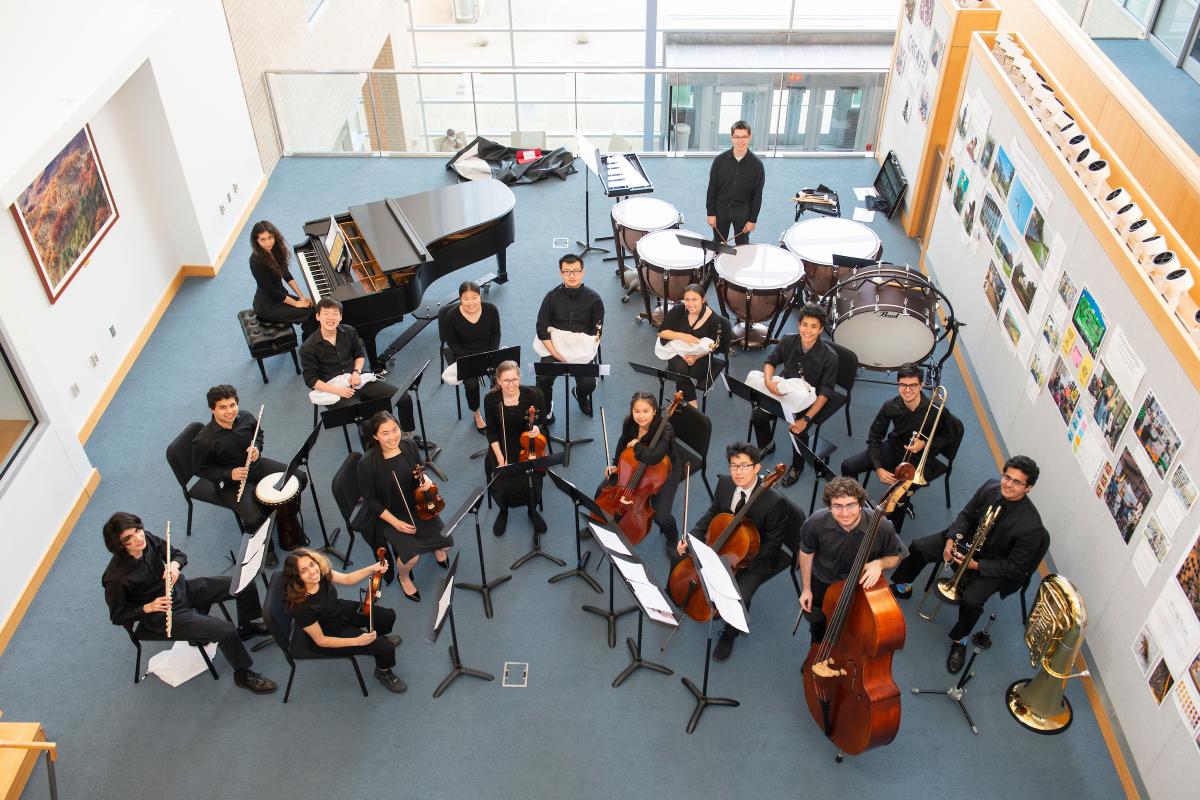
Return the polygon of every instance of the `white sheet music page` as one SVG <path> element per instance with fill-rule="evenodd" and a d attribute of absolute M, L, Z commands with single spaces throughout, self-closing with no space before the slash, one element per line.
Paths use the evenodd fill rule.
<path fill-rule="evenodd" d="M 617 535 L 593 522 L 588 522 L 589 526 L 595 538 L 604 548 L 610 552 L 617 553 L 628 556 L 631 554 Z"/>
<path fill-rule="evenodd" d="M 447 610 L 449 607 L 454 586 L 454 579 L 452 578 L 447 584 L 446 588 L 439 599 L 437 617 L 435 628 L 440 628 L 445 618 Z"/>
<path fill-rule="evenodd" d="M 660 623 L 676 627 L 680 624 L 671 610 L 669 603 L 658 587 L 651 584 L 633 583 L 632 588 L 639 603 L 651 619 Z"/>
<path fill-rule="evenodd" d="M 650 584 L 651 582 L 642 564 L 618 558 L 612 558 L 613 563 L 625 578 L 628 581 L 637 583 Z"/>
<path fill-rule="evenodd" d="M 705 584 L 709 598 L 716 607 L 717 613 L 730 625 L 740 631 L 748 633 L 748 622 L 740 595 L 730 570 L 713 549 L 704 542 L 688 533 L 689 546 L 700 562 L 700 575 Z"/>
<path fill-rule="evenodd" d="M 235 596 L 247 587 L 258 573 L 268 540 L 272 517 L 268 517 L 256 531 L 247 544 L 245 555 L 238 573 L 238 583 L 231 591 Z"/>

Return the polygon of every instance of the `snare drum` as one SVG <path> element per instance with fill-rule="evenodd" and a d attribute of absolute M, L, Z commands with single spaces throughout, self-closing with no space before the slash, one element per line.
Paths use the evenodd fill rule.
<path fill-rule="evenodd" d="M 920 363 L 932 354 L 937 340 L 937 296 L 926 279 L 920 273 L 906 267 L 890 265 L 886 267 L 863 269 L 856 272 L 850 280 L 839 288 L 834 299 L 831 320 L 834 342 L 857 353 L 860 366 L 885 371 L 896 369 L 907 363 Z"/>
<path fill-rule="evenodd" d="M 637 252 L 638 241 L 649 233 L 676 227 L 681 223 L 681 217 L 677 209 L 671 204 L 665 201 L 648 197 L 632 197 L 614 204 L 611 213 L 614 235 L 618 248 L 618 255 L 624 267 L 623 255 Z"/>
<path fill-rule="evenodd" d="M 734 330 L 734 341 L 740 340 L 744 347 L 765 347 L 778 320 L 794 299 L 802 281 L 801 263 L 796 256 L 784 249 L 769 245 L 751 244 L 737 247 L 734 255 L 722 254 L 715 259 L 717 298 L 724 315 L 737 317 L 739 321 Z"/>
<path fill-rule="evenodd" d="M 787 229 L 779 243 L 802 260 L 805 273 L 805 283 L 810 297 L 818 297 L 828 292 L 837 282 L 850 276 L 855 268 L 835 266 L 833 256 L 838 255 L 864 259 L 876 260 L 883 254 L 880 239 L 869 227 L 856 221 L 834 217 L 817 217 L 796 223 Z"/>
<path fill-rule="evenodd" d="M 682 244 L 675 238 L 679 236 L 700 241 L 706 241 L 700 234 L 679 229 L 651 232 L 639 240 L 636 247 L 638 270 L 641 286 L 664 302 L 652 311 L 647 312 L 655 324 L 660 324 L 667 302 L 678 302 L 682 300 L 685 287 L 692 284 L 703 284 L 708 278 L 713 254 L 709 251 Z M 648 309 L 650 300 L 647 294 L 646 301 Z"/>
<path fill-rule="evenodd" d="M 258 482 L 255 492 L 256 500 L 269 511 L 274 511 L 280 546 L 287 551 L 307 545 L 309 541 L 303 530 L 299 515 L 301 503 L 300 484 L 297 476 L 293 475 L 279 491 L 274 488 L 275 483 L 284 475 L 283 471 L 266 475 Z"/>

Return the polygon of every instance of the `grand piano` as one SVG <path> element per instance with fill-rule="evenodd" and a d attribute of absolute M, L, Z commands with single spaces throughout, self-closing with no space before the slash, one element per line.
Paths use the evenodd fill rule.
<path fill-rule="evenodd" d="M 514 195 L 506 185 L 491 179 L 462 183 L 425 192 L 351 206 L 346 213 L 311 221 L 303 226 L 305 240 L 293 248 L 313 300 L 331 297 L 343 303 L 343 322 L 353 326 L 362 336 L 372 367 L 379 367 L 376 335 L 421 306 L 426 288 L 441 276 L 494 255 L 499 263 L 494 283 L 507 282 L 506 249 L 515 240 Z"/>

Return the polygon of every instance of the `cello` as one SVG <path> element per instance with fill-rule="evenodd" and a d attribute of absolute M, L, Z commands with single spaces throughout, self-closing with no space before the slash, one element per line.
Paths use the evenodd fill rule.
<path fill-rule="evenodd" d="M 754 524 L 744 518 L 757 499 L 783 477 L 787 468 L 781 463 L 759 483 L 737 514 L 723 512 L 715 515 L 709 524 L 706 533 L 706 543 L 736 572 L 757 556 L 760 545 L 760 535 Z M 692 559 L 686 558 L 673 565 L 668 581 L 668 590 L 673 601 L 693 619 L 699 622 L 706 622 L 712 617 L 712 609 L 699 587 L 699 579 Z"/>
<path fill-rule="evenodd" d="M 804 690 L 810 713 L 825 735 L 844 753 L 855 754 L 890 743 L 897 733 L 900 720 L 900 692 L 891 675 L 892 654 L 904 646 L 906 631 L 903 615 L 883 575 L 871 587 L 863 587 L 857 582 L 877 539 L 880 521 L 895 508 L 912 484 L 916 469 L 904 462 L 895 471 L 897 481 L 878 504 L 846 580 L 829 585 L 821 608 L 829 622 L 822 641 L 812 645 L 803 667 Z"/>
<path fill-rule="evenodd" d="M 619 454 L 617 479 L 614 484 L 604 487 L 595 498 L 597 505 L 613 520 L 633 546 L 639 544 L 649 532 L 654 513 L 650 500 L 662 487 L 670 475 L 672 465 L 669 457 L 665 456 L 656 464 L 648 464 L 637 460 L 632 447 L 627 447 Z M 666 427 L 666 423 L 682 403 L 683 393 L 679 390 L 668 408 L 660 410 L 658 427 L 648 446 L 652 448 L 658 444 Z M 604 435 L 606 460 L 608 456 L 607 434 L 606 429 Z"/>

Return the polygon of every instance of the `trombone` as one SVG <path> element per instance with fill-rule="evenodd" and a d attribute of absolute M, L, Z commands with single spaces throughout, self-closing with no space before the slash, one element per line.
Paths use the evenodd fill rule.
<path fill-rule="evenodd" d="M 959 603 L 961 594 L 958 587 L 968 568 L 970 562 L 983 546 L 1001 510 L 1001 506 L 997 504 L 987 510 L 977 527 L 969 547 L 964 554 L 961 550 L 962 534 L 957 535 L 954 549 L 962 555 L 962 560 L 952 576 L 930 581 L 918 609 L 918 614 L 921 618 L 931 621 L 935 618 L 943 602 L 955 605 Z M 924 607 L 931 593 L 936 588 L 937 604 L 929 614 L 925 614 Z M 942 564 L 943 571 L 953 570 L 953 561 L 947 561 Z"/>
<path fill-rule="evenodd" d="M 924 473 L 930 449 L 929 444 L 934 437 L 946 402 L 947 394 L 946 389 L 939 385 L 934 389 L 920 426 L 913 434 L 907 447 L 905 456 L 902 463 L 910 463 L 915 451 L 912 449 L 920 440 L 924 445 L 920 451 L 920 457 L 915 467 L 915 474 L 911 484 L 918 486 L 925 486 L 928 482 Z M 930 417 L 932 413 L 933 419 L 930 425 Z"/>

